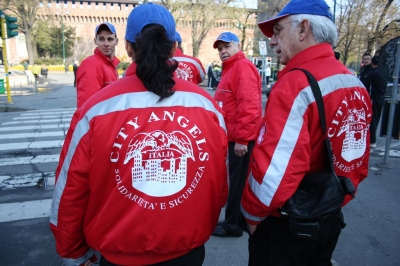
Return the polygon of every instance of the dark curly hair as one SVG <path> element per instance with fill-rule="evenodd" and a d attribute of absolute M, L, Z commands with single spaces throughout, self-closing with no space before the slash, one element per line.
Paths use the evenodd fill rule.
<path fill-rule="evenodd" d="M 177 62 L 174 60 L 170 60 L 170 53 L 173 47 L 174 42 L 168 39 L 165 28 L 163 26 L 156 24 L 150 24 L 143 28 L 140 34 L 137 35 L 135 39 L 135 43 L 129 42 L 135 54 L 135 62 L 137 65 L 136 74 L 143 83 L 147 90 L 152 92 L 160 96 L 159 102 L 160 101 L 174 94 L 173 88 L 175 84 L 173 78 L 173 74 L 177 67 Z"/>

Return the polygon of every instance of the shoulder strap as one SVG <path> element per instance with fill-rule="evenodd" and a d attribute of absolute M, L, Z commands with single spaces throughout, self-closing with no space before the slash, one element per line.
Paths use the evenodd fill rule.
<path fill-rule="evenodd" d="M 331 144 L 329 139 L 326 135 L 326 124 L 325 115 L 324 104 L 321 91 L 317 81 L 316 80 L 310 72 L 304 69 L 299 68 L 295 68 L 290 71 L 297 70 L 299 70 L 306 74 L 309 83 L 311 88 L 317 105 L 320 121 L 321 126 L 324 134 L 325 136 L 325 144 L 327 152 L 330 167 L 332 172 L 334 172 L 333 161 L 332 162 L 333 153 L 331 148 Z"/>

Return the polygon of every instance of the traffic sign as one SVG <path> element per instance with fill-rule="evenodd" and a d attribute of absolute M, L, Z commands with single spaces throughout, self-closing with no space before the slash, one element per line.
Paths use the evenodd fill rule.
<path fill-rule="evenodd" d="M 259 44 L 260 55 L 267 55 L 266 41 L 260 41 Z"/>

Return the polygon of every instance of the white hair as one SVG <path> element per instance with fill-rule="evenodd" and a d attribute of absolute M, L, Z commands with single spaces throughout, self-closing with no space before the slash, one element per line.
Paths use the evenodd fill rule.
<path fill-rule="evenodd" d="M 330 43 L 335 48 L 338 36 L 336 27 L 332 20 L 327 17 L 323 16 L 306 14 L 299 14 L 297 15 L 291 15 L 290 17 L 292 20 L 292 24 L 293 30 L 301 21 L 306 20 L 310 22 L 311 31 L 313 35 L 314 39 L 317 43 Z"/>

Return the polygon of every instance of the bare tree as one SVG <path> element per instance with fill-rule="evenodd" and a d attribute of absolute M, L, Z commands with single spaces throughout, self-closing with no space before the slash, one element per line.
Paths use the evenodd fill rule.
<path fill-rule="evenodd" d="M 393 37 L 398 36 L 400 18 L 398 1 L 388 0 L 345 0 L 339 2 L 339 16 L 336 21 L 339 36 L 336 50 L 340 51 L 342 55 L 341 59 L 345 65 L 349 65 L 358 68 L 361 60 L 361 54 L 368 52 L 374 55 L 378 49 Z"/>
<path fill-rule="evenodd" d="M 341 59 L 344 65 L 346 64 L 350 57 L 357 57 L 356 51 L 359 51 L 364 32 L 366 27 L 361 24 L 365 15 L 366 9 L 366 0 L 350 0 L 343 4 L 341 2 L 339 5 L 339 16 L 336 20 L 339 38 L 335 49 L 341 53 Z"/>
<path fill-rule="evenodd" d="M 257 14 L 257 9 L 254 8 L 256 7 L 246 6 L 248 1 L 244 0 L 240 1 L 236 1 L 236 5 L 227 9 L 226 10 L 227 18 L 231 20 L 234 24 L 236 28 L 240 31 L 241 35 L 239 39 L 241 39 L 241 46 L 243 51 L 247 51 L 248 49 L 252 49 L 253 42 L 249 39 L 246 43 L 247 35 L 247 29 L 254 26 L 249 24 L 250 19 Z"/>
<path fill-rule="evenodd" d="M 178 23 L 187 23 L 191 27 L 192 47 L 192 54 L 194 57 L 198 57 L 201 45 L 209 32 L 215 24 L 215 22 L 224 17 L 224 11 L 233 0 L 206 0 L 200 1 L 192 0 L 186 1 L 188 0 L 161 0 L 161 3 L 168 9 L 169 9 Z"/>
<path fill-rule="evenodd" d="M 22 0 L 4 0 L 3 10 L 7 10 L 15 14 L 18 18 L 19 23 L 22 31 L 25 33 L 26 45 L 28 53 L 29 60 L 29 64 L 33 65 L 35 57 L 37 59 L 37 53 L 35 40 L 33 37 L 33 33 L 36 20 L 36 14 L 39 6 L 39 2 L 44 2 L 39 0 L 28 0 L 30 1 Z"/>

